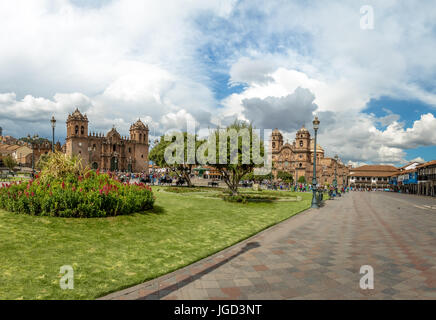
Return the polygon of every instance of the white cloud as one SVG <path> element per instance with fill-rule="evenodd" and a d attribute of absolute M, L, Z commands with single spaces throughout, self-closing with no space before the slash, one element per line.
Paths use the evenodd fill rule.
<path fill-rule="evenodd" d="M 180 127 L 186 119 L 193 119 L 202 125 L 225 123 L 235 117 L 255 120 L 265 126 L 277 119 L 285 122 L 286 136 L 292 136 L 295 123 L 307 119 L 316 104 L 324 126 L 320 134 L 321 141 L 328 151 L 341 153 L 344 158 L 354 161 L 403 161 L 405 149 L 436 144 L 432 132 L 435 120 L 432 114 L 423 115 L 408 129 L 394 112 L 380 118 L 361 113 L 370 99 L 385 96 L 401 99 L 417 99 L 436 107 L 436 93 L 430 89 L 436 85 L 436 39 L 434 35 L 436 13 L 431 2 L 372 1 L 375 12 L 375 29 L 365 31 L 360 29 L 360 4 L 335 0 L 327 2 L 271 1 L 190 1 L 164 0 L 160 1 L 124 0 L 98 1 L 95 6 L 84 5 L 84 1 L 52 0 L 17 0 L 0 2 L 0 61 L 0 123 L 6 132 L 20 136 L 30 129 L 28 123 L 33 122 L 31 129 L 49 135 L 48 119 L 54 113 L 60 121 L 77 106 L 89 114 L 92 130 L 108 130 L 113 123 L 125 134 L 130 123 L 140 117 L 155 127 L 158 132 L 170 127 Z M 229 76 L 229 86 L 240 84 L 246 86 L 243 91 L 216 101 L 208 68 L 215 68 Z M 314 97 L 309 104 L 296 108 L 285 98 L 293 95 L 297 88 L 307 89 Z M 259 106 L 264 103 L 273 109 L 252 109 L 255 100 Z M 382 131 L 378 125 L 387 126 Z M 285 115 L 278 119 L 279 112 Z"/>

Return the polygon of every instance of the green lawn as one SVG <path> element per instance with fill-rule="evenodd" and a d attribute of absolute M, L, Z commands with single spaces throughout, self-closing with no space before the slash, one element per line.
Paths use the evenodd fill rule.
<path fill-rule="evenodd" d="M 27 216 L 0 211 L 0 299 L 92 299 L 154 278 L 185 266 L 234 244 L 309 207 L 311 194 L 303 194 L 303 200 L 298 202 L 251 203 L 245 204 L 226 202 L 220 199 L 204 196 L 209 192 L 185 193 L 176 193 L 164 192 L 164 188 L 155 187 L 156 205 L 153 212 L 108 218 L 81 219 Z M 71 265 L 74 270 L 74 290 L 62 290 L 59 285 L 60 275 L 59 270 L 62 265 Z"/>

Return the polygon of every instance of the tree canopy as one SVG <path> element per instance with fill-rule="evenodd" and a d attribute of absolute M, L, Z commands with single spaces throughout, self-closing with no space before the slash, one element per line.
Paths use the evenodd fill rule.
<path fill-rule="evenodd" d="M 247 174 L 253 172 L 253 169 L 264 166 L 264 148 L 263 141 L 261 141 L 260 136 L 256 134 L 252 125 L 242 121 L 237 121 L 223 129 L 217 128 L 209 137 L 209 148 L 215 146 L 216 157 L 211 157 L 209 153 L 207 154 L 208 158 L 208 164 L 218 170 L 221 174 L 225 183 L 233 194 L 237 194 L 240 180 Z"/>
<path fill-rule="evenodd" d="M 192 186 L 190 175 L 194 166 L 198 163 L 195 158 L 195 152 L 199 146 L 203 141 L 197 139 L 197 136 L 190 135 L 186 132 L 172 134 L 171 140 L 165 139 L 165 136 L 161 136 L 159 143 L 150 151 L 149 157 L 157 166 L 164 168 L 168 168 L 174 172 L 178 177 L 183 179 L 187 182 L 188 186 Z M 171 163 L 167 162 L 169 153 L 174 158 L 175 162 Z M 189 144 L 188 139 L 194 146 L 193 150 L 189 150 L 188 145 Z M 182 149 L 178 150 L 177 140 L 178 138 Z M 192 160 L 192 151 L 194 156 Z M 180 141 L 183 138 L 183 142 Z"/>

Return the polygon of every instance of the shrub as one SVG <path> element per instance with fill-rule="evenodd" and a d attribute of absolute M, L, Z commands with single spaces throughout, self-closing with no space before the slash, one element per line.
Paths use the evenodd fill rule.
<path fill-rule="evenodd" d="M 229 202 L 237 202 L 241 203 L 254 202 L 271 202 L 278 199 L 278 197 L 272 196 L 251 195 L 247 194 L 233 195 L 227 193 L 223 193 L 225 194 L 221 195 L 222 199 Z"/>
<path fill-rule="evenodd" d="M 8 186 L 4 185 L 0 190 L 0 207 L 12 212 L 38 215 L 64 217 L 100 217 L 122 215 L 144 211 L 152 208 L 155 200 L 150 187 L 140 183 L 132 184 L 123 183 L 117 180 L 109 174 L 102 174 L 92 171 L 86 171 L 85 176 L 79 175 L 80 170 L 73 172 L 63 170 L 64 178 L 56 178 L 52 175 L 46 174 L 44 179 L 37 175 L 34 180 L 24 183 L 13 183 Z"/>

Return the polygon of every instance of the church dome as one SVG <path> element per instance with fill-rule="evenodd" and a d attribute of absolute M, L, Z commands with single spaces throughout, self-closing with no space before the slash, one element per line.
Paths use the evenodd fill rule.
<path fill-rule="evenodd" d="M 278 137 L 282 138 L 282 135 L 280 131 L 276 128 L 276 130 L 275 128 L 272 132 L 272 136 Z"/>
<path fill-rule="evenodd" d="M 308 133 L 309 132 L 308 129 L 306 129 L 304 125 L 298 130 L 298 133 Z"/>
<path fill-rule="evenodd" d="M 117 139 L 121 139 L 121 137 L 119 133 L 118 132 L 114 126 L 107 134 L 107 136 L 106 134 L 107 138 L 116 137 Z"/>
<path fill-rule="evenodd" d="M 68 121 L 76 120 L 81 121 L 88 121 L 86 114 L 84 115 L 80 112 L 78 108 L 76 108 L 76 109 L 72 114 L 68 115 Z"/>
<path fill-rule="evenodd" d="M 322 145 L 317 144 L 317 149 L 316 147 L 317 152 L 324 153 L 324 149 L 320 146 Z M 314 148 L 314 139 L 311 139 L 310 146 L 311 151 L 313 152 Z"/>
<path fill-rule="evenodd" d="M 135 123 L 131 125 L 130 130 L 148 130 L 148 127 L 145 125 L 144 124 L 139 118 Z"/>

